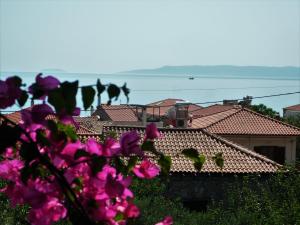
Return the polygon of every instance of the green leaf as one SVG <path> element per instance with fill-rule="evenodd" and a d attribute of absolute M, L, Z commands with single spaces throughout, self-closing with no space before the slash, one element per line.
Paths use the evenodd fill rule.
<path fill-rule="evenodd" d="M 103 83 L 100 82 L 100 79 L 97 79 L 97 85 L 96 83 L 97 93 L 98 98 L 105 90 L 105 86 L 101 84 Z"/>
<path fill-rule="evenodd" d="M 92 157 L 91 168 L 93 175 L 95 175 L 100 171 L 101 171 L 103 167 L 106 163 L 106 158 L 104 157 L 94 155 L 94 156 Z"/>
<path fill-rule="evenodd" d="M 96 93 L 92 86 L 85 86 L 81 88 L 82 94 L 83 105 L 85 110 L 89 108 L 92 104 L 94 100 L 95 93 Z"/>
<path fill-rule="evenodd" d="M 76 160 L 82 157 L 86 157 L 90 156 L 90 154 L 84 150 L 82 149 L 78 149 L 75 154 L 74 157 L 75 161 Z"/>
<path fill-rule="evenodd" d="M 127 101 L 127 105 L 129 101 L 129 97 L 130 89 L 127 88 L 127 84 L 125 82 L 124 84 L 121 88 L 123 92 L 126 97 Z"/>
<path fill-rule="evenodd" d="M 19 127 L 18 126 L 14 126 L 14 127 L 8 125 L 7 123 L 3 122 L 0 126 L 0 153 L 2 153 L 6 148 L 11 146 L 15 146 L 21 134 L 21 131 Z"/>
<path fill-rule="evenodd" d="M 73 141 L 76 141 L 77 139 L 77 134 L 74 127 L 70 125 L 66 125 L 61 123 L 58 123 L 57 126 L 58 127 L 58 131 L 63 133 Z"/>
<path fill-rule="evenodd" d="M 22 79 L 20 77 L 16 76 L 12 76 L 11 78 L 10 76 L 10 80 L 12 80 L 16 87 L 21 87 L 22 85 Z"/>
<path fill-rule="evenodd" d="M 164 175 L 169 175 L 169 173 L 171 166 L 171 158 L 170 156 L 166 156 L 162 154 L 159 159 L 158 162 L 159 166 L 160 164 L 161 169 L 161 173 Z"/>
<path fill-rule="evenodd" d="M 197 160 L 198 160 L 199 154 L 197 150 L 193 148 L 188 148 L 190 149 L 185 149 L 182 151 L 182 155 L 183 154 L 188 158 L 194 161 Z"/>
<path fill-rule="evenodd" d="M 127 172 L 130 172 L 136 164 L 138 159 L 138 157 L 136 156 L 132 156 L 128 161 L 127 168 Z"/>
<path fill-rule="evenodd" d="M 213 157 L 214 162 L 215 160 L 216 165 L 222 169 L 224 165 L 223 153 L 221 152 L 219 153 L 218 153 L 214 156 Z"/>
<path fill-rule="evenodd" d="M 107 91 L 108 93 L 109 100 L 111 103 L 111 101 L 114 97 L 116 101 L 117 100 L 120 94 L 120 88 L 114 84 L 110 84 L 108 87 Z"/>
<path fill-rule="evenodd" d="M 116 171 L 123 173 L 121 174 L 126 174 L 127 170 L 127 166 L 126 166 L 121 158 L 117 157 L 114 158 L 115 168 L 118 170 Z"/>
<path fill-rule="evenodd" d="M 58 89 L 51 90 L 48 95 L 48 101 L 55 109 L 56 113 L 61 113 L 65 106 L 65 102 L 63 98 L 62 90 L 60 88 L 56 88 Z"/>
<path fill-rule="evenodd" d="M 115 221 L 120 221 L 124 219 L 124 215 L 121 213 L 117 213 L 117 215 L 115 217 Z"/>
<path fill-rule="evenodd" d="M 37 148 L 34 143 L 30 143 L 24 142 L 21 147 L 20 151 L 20 155 L 26 162 L 30 162 L 38 157 L 39 153 L 38 149 Z"/>
<path fill-rule="evenodd" d="M 78 87 L 78 81 L 74 81 L 76 82 L 63 82 L 61 85 L 62 92 L 65 103 L 65 108 L 68 114 L 71 115 L 72 115 L 74 110 L 76 106 L 76 98 Z"/>
<path fill-rule="evenodd" d="M 26 91 L 22 90 L 21 95 L 21 97 L 17 99 L 18 103 L 20 107 L 24 106 L 24 105 L 26 102 L 28 98 L 28 95 Z"/>
<path fill-rule="evenodd" d="M 156 152 L 156 149 L 154 145 L 154 142 L 150 140 L 146 140 L 146 142 L 145 140 L 141 146 L 141 148 L 143 151 Z"/>
<path fill-rule="evenodd" d="M 24 166 L 21 170 L 21 172 L 20 176 L 21 174 L 21 179 L 24 184 L 27 184 L 28 179 L 29 179 L 32 172 L 32 168 L 28 165 Z"/>
<path fill-rule="evenodd" d="M 65 82 L 61 83 L 60 87 L 50 91 L 48 97 L 48 101 L 55 109 L 57 113 L 67 113 L 68 115 L 72 115 L 74 110 L 76 106 L 76 96 L 78 88 L 78 81 L 74 81 L 76 82 Z"/>
<path fill-rule="evenodd" d="M 46 136 L 45 132 L 43 130 L 39 129 L 38 131 L 37 129 L 37 133 L 36 131 L 37 135 L 36 138 L 38 143 L 43 146 L 51 146 L 51 144 L 47 137 Z"/>
<path fill-rule="evenodd" d="M 204 155 L 201 154 L 195 161 L 194 159 L 194 166 L 196 170 L 200 171 L 202 168 L 204 164 L 206 159 Z"/>

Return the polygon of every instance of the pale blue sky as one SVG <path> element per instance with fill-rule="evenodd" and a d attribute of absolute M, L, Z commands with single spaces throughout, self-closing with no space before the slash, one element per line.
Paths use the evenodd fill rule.
<path fill-rule="evenodd" d="M 55 68 L 64 70 L 68 72 L 103 72 L 108 73 L 134 69 L 159 67 L 165 65 L 209 65 L 226 64 L 237 65 L 300 66 L 300 0 L 212 0 L 208 1 L 194 0 L 118 0 L 57 0 L 0 0 L 0 71 L 38 71 L 44 69 Z"/>

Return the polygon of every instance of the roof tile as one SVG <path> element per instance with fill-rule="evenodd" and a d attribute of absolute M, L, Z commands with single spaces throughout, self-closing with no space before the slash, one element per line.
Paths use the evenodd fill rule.
<path fill-rule="evenodd" d="M 193 162 L 181 154 L 182 150 L 186 148 L 194 148 L 206 156 L 206 161 L 200 173 L 258 173 L 256 172 L 268 173 L 277 171 L 280 167 L 280 165 L 265 157 L 245 148 L 210 133 L 201 129 L 159 129 L 163 136 L 163 137 L 155 141 L 155 145 L 157 150 L 171 157 L 172 161 L 171 172 L 183 172 L 194 173 L 198 172 L 194 169 Z M 118 138 L 125 132 L 135 130 L 143 137 L 145 129 L 140 127 L 141 128 L 126 127 L 108 126 L 104 128 L 104 132 L 111 131 L 116 131 Z M 221 152 L 222 152 L 225 163 L 223 169 L 216 166 L 212 159 L 215 154 Z M 82 141 L 85 141 L 91 137 L 97 140 L 100 140 L 99 136 L 95 135 L 79 135 Z"/>

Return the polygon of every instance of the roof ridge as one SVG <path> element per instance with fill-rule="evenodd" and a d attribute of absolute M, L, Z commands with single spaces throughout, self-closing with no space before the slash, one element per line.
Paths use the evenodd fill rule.
<path fill-rule="evenodd" d="M 250 155 L 256 158 L 265 162 L 270 163 L 278 167 L 279 167 L 283 166 L 266 157 L 249 149 L 238 144 L 234 143 L 230 141 L 225 138 L 215 134 L 211 133 L 208 131 L 202 128 L 181 129 L 167 128 L 162 128 L 164 129 L 158 128 L 158 130 L 172 131 L 176 132 L 177 131 L 186 131 L 199 132 L 199 131 L 217 140 L 218 141 L 222 142 L 222 143 L 234 148 L 248 155 Z M 105 127 L 127 128 L 136 129 L 134 128 L 145 129 L 145 127 L 139 127 L 125 126 L 127 127 L 121 126 L 107 126 Z"/>
<path fill-rule="evenodd" d="M 242 110 L 244 110 L 256 115 L 257 115 L 270 120 L 277 123 L 288 126 L 299 131 L 300 131 L 300 128 L 297 127 L 292 125 L 280 120 L 270 117 L 254 111 L 248 108 L 243 107 Z"/>
<path fill-rule="evenodd" d="M 233 109 L 237 109 L 241 108 L 236 106 L 238 105 L 233 105 L 232 108 L 225 109 L 220 111 L 216 113 L 211 113 L 213 114 L 203 116 L 199 115 L 197 116 L 196 114 L 194 118 L 197 119 L 197 118 L 201 118 L 214 115 L 220 113 L 228 111 Z M 219 104 L 215 104 L 207 107 L 202 107 L 204 108 L 197 109 L 191 112 L 191 113 L 196 112 L 200 110 L 204 110 L 210 107 L 215 106 L 226 106 L 224 105 Z"/>
<path fill-rule="evenodd" d="M 274 161 L 260 154 L 250 150 L 251 149 L 247 149 L 247 148 L 233 142 L 232 142 L 225 138 L 215 134 L 211 133 L 208 131 L 204 129 L 201 131 L 208 135 L 224 143 L 241 151 L 247 154 L 255 157 L 259 159 L 267 162 L 272 164 L 276 166 L 282 166 Z"/>
<path fill-rule="evenodd" d="M 209 125 L 203 128 L 204 129 L 206 129 L 223 121 L 228 118 L 233 116 L 234 115 L 235 115 L 240 112 L 241 112 L 243 108 L 232 108 L 234 109 L 238 110 L 237 111 L 229 115 L 228 115 L 221 119 L 217 121 L 216 122 Z M 216 112 L 215 114 L 211 114 L 213 115 L 217 114 Z M 231 108 L 230 110 L 232 110 Z M 226 111 L 228 111 L 227 109 Z M 225 112 L 224 110 L 223 112 Z M 221 111 L 220 113 L 222 113 Z"/>

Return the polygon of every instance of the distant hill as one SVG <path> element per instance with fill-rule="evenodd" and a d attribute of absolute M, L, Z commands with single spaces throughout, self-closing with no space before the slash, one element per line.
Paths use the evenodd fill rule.
<path fill-rule="evenodd" d="M 213 75 L 215 76 L 220 75 L 225 76 L 223 75 L 238 76 L 287 76 L 296 78 L 299 77 L 300 79 L 300 67 L 293 67 L 289 66 L 285 67 L 277 67 L 255 66 L 242 66 L 222 65 L 210 66 L 192 65 L 190 66 L 164 66 L 159 68 L 153 69 L 146 69 L 134 70 L 123 72 L 128 74 L 132 73 L 137 74 L 153 74 L 157 75 L 164 74 L 186 74 L 187 76 L 194 75 Z"/>

